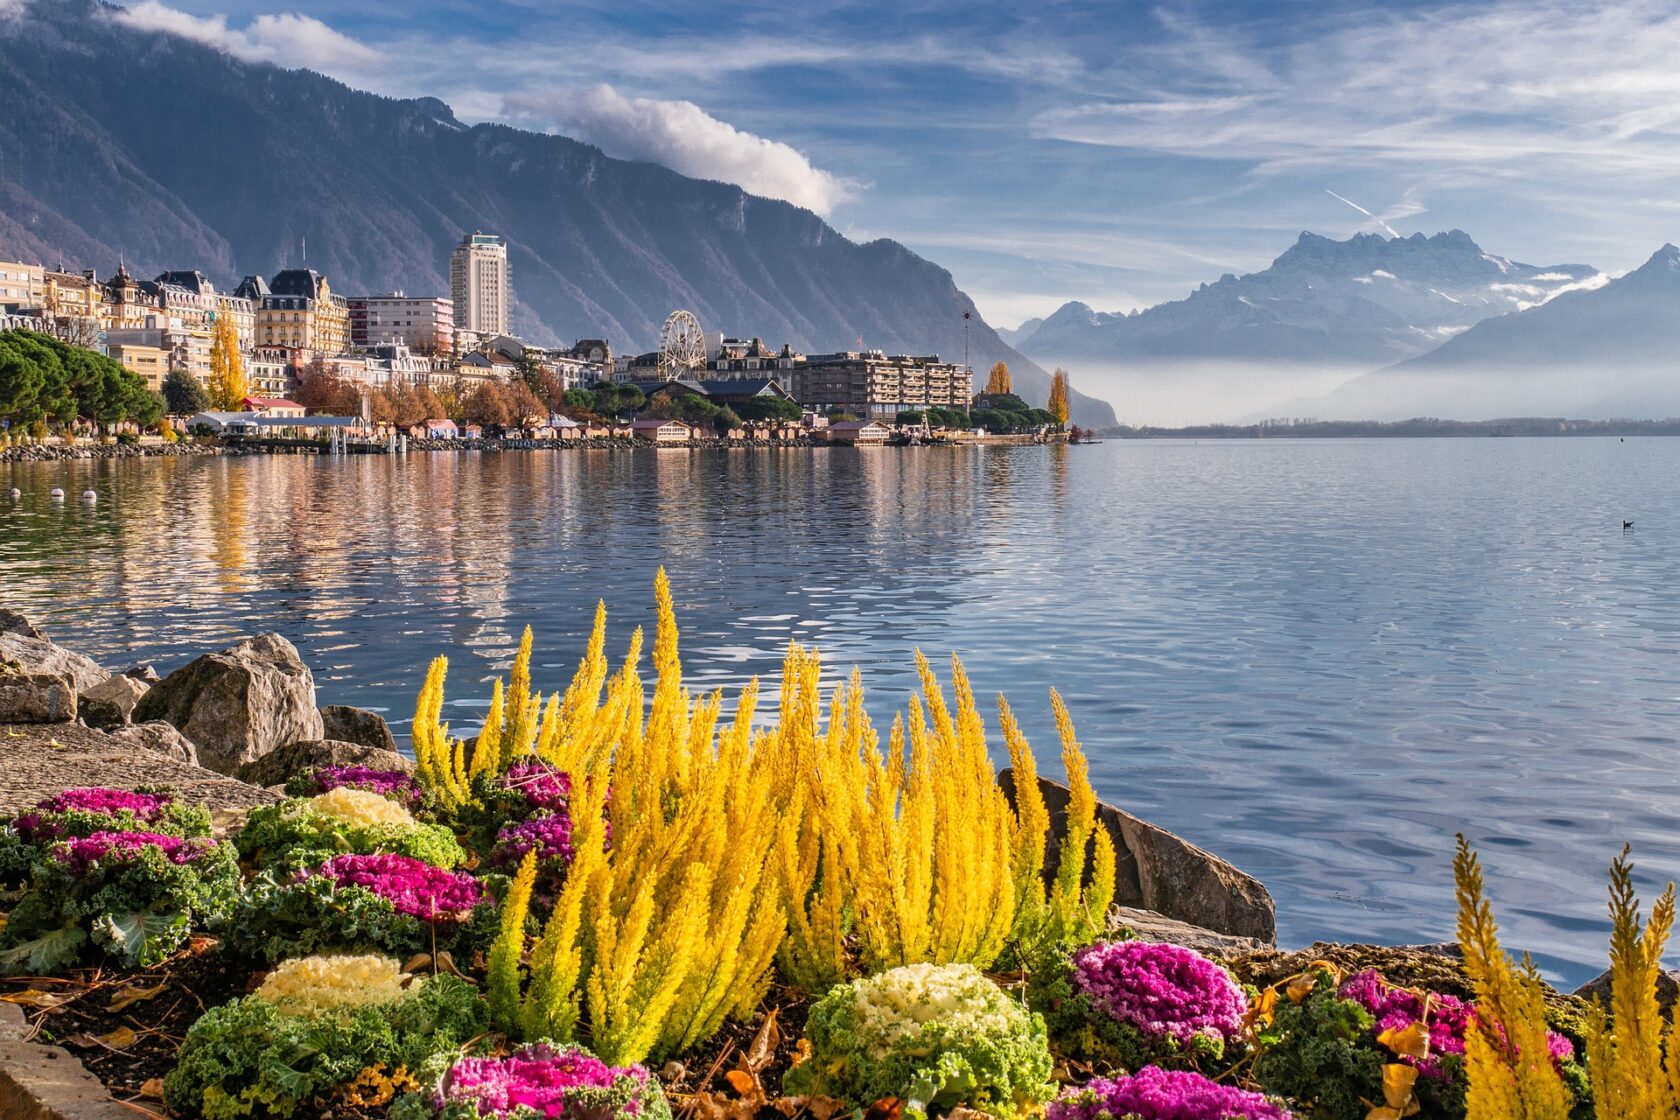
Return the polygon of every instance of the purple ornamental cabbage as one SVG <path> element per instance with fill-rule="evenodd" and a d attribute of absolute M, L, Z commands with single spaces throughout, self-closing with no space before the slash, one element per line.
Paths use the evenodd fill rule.
<path fill-rule="evenodd" d="M 107 859 L 120 860 L 134 857 L 147 848 L 157 848 L 173 863 L 184 864 L 196 859 L 209 849 L 209 842 L 185 840 L 179 837 L 139 831 L 101 831 L 84 838 L 73 839 L 56 845 L 53 850 L 54 857 L 77 876 L 83 875 L 98 861 Z"/>
<path fill-rule="evenodd" d="M 1153 1040 L 1171 1039 L 1188 1045 L 1197 1035 L 1227 1041 L 1238 1038 L 1249 1006 L 1243 992 L 1223 968 L 1189 949 L 1169 944 L 1138 941 L 1095 942 L 1073 956 L 1074 984 L 1099 1010 Z"/>
<path fill-rule="evenodd" d="M 642 1066 L 612 1067 L 580 1048 L 539 1043 L 524 1047 L 503 1058 L 464 1058 L 456 1062 L 443 1077 L 431 1101 L 440 1112 L 454 1105 L 467 1105 L 477 1116 L 504 1117 L 526 1108 L 545 1118 L 580 1117 L 634 1117 L 642 1115 L 650 1093 L 661 1093 Z M 669 1116 L 668 1110 L 657 1107 L 646 1110 Z"/>
<path fill-rule="evenodd" d="M 501 774 L 501 783 L 504 789 L 522 792 L 531 811 L 562 811 L 568 806 L 572 783 L 569 775 L 539 760 L 525 758 L 514 762 Z"/>
<path fill-rule="evenodd" d="M 1337 992 L 1341 997 L 1358 1003 L 1376 1019 L 1373 1030 L 1377 1035 L 1389 1030 L 1402 1030 L 1424 1018 L 1424 1003 L 1418 993 L 1391 984 L 1375 969 L 1367 969 L 1348 979 Z M 1473 1013 L 1473 1006 L 1447 993 L 1430 993 L 1427 1026 L 1430 1056 L 1414 1063 L 1423 1076 L 1440 1079 L 1450 1075 L 1438 1059 L 1442 1055 L 1462 1055 L 1465 1051 L 1465 1038 Z M 1555 1062 L 1574 1059 L 1574 1045 L 1568 1038 L 1556 1032 L 1547 1031 L 1549 1050 Z"/>
<path fill-rule="evenodd" d="M 429 921 L 464 921 L 482 898 L 482 887 L 471 875 L 444 870 L 412 857 L 396 854 L 363 855 L 348 854 L 332 857 L 312 874 L 331 879 L 338 885 L 362 887 L 390 901 L 398 912 Z"/>
<path fill-rule="evenodd" d="M 1134 1120 L 1292 1120 L 1288 1109 L 1260 1094 L 1215 1082 L 1192 1071 L 1170 1071 L 1147 1065 L 1132 1076 L 1094 1079 L 1082 1087 L 1071 1087 L 1048 1106 L 1046 1120 L 1113 1120 L 1118 1117 Z"/>
<path fill-rule="evenodd" d="M 400 770 L 381 770 L 362 765 L 324 765 L 311 770 L 305 783 L 311 793 L 318 795 L 339 788 L 350 788 L 378 794 L 402 805 L 412 811 L 420 808 L 424 800 L 424 792 L 412 775 Z"/>
<path fill-rule="evenodd" d="M 533 818 L 502 828 L 490 856 L 490 863 L 496 867 L 518 866 L 529 851 L 536 850 L 539 864 L 544 866 L 557 860 L 563 867 L 571 862 L 573 851 L 571 836 L 572 828 L 569 815 L 562 812 Z"/>
<path fill-rule="evenodd" d="M 167 794 L 148 794 L 103 787 L 83 787 L 68 789 L 39 801 L 33 809 L 17 816 L 12 823 L 14 829 L 23 840 L 33 843 L 49 842 L 62 836 L 65 832 L 60 823 L 45 818 L 74 812 L 94 814 L 115 819 L 118 813 L 128 811 L 141 823 L 151 823 L 157 820 L 173 799 Z"/>

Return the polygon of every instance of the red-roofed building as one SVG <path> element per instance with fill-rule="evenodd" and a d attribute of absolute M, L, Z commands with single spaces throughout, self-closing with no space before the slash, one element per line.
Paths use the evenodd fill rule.
<path fill-rule="evenodd" d="M 305 407 L 293 401 L 281 398 L 247 397 L 242 401 L 243 411 L 274 419 L 303 418 L 307 412 Z"/>

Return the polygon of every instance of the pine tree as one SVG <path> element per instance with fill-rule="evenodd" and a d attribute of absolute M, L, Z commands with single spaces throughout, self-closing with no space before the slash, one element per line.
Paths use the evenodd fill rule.
<path fill-rule="evenodd" d="M 1046 410 L 1051 413 L 1058 425 L 1066 426 L 1070 415 L 1068 396 L 1068 374 L 1059 367 L 1054 371 Z"/>
<path fill-rule="evenodd" d="M 213 406 L 220 409 L 238 409 L 249 394 L 249 390 L 244 366 L 233 321 L 230 317 L 222 316 L 214 324 L 210 356 L 209 392 Z"/>
<path fill-rule="evenodd" d="M 1010 372 L 1005 362 L 999 361 L 990 369 L 987 383 L 984 392 L 989 395 L 1012 393 L 1012 384 Z"/>

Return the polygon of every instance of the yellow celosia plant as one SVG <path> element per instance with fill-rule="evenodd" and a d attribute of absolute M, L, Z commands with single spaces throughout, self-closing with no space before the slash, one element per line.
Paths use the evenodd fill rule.
<path fill-rule="evenodd" d="M 492 952 L 490 992 L 495 1020 L 528 1036 L 568 1040 L 586 1017 L 593 1051 L 615 1065 L 681 1051 L 713 1035 L 727 1016 L 745 1017 L 759 1004 L 777 961 L 788 980 L 817 990 L 856 972 L 919 962 L 991 964 L 1020 926 L 1100 918 L 1113 894 L 1114 845 L 1097 821 L 1083 758 L 1060 698 L 1054 698 L 1074 798 L 1058 881 L 1047 891 L 1041 875 L 1048 822 L 1027 743 L 1004 707 L 1004 728 L 1023 793 L 1019 812 L 1001 790 L 962 665 L 953 660 L 954 708 L 925 660 L 917 657 L 923 689 L 893 728 L 885 753 L 868 719 L 858 677 L 836 689 L 824 721 L 818 655 L 793 644 L 785 661 L 777 723 L 755 730 L 758 684 L 748 684 L 725 725 L 720 692 L 692 696 L 683 683 L 670 585 L 659 572 L 651 699 L 638 672 L 643 636 L 636 630 L 621 670 L 609 675 L 601 608 L 584 657 L 566 692 L 543 700 L 530 690 L 531 635 L 526 631 L 506 689 L 497 681 L 484 729 L 470 749 L 440 724 L 446 661 L 435 660 L 417 705 L 414 736 L 419 776 L 447 810 L 473 805 L 473 780 L 531 753 L 572 777 L 573 859 L 520 983 L 532 870 L 522 866 L 504 906 L 502 934 Z"/>
<path fill-rule="evenodd" d="M 414 828 L 418 822 L 405 807 L 379 794 L 348 787 L 339 787 L 308 799 L 302 806 L 304 810 L 352 825 L 367 826 L 384 825 L 400 828 Z"/>
<path fill-rule="evenodd" d="M 284 1014 L 307 1017 L 334 1010 L 389 1003 L 407 998 L 419 990 L 423 979 L 403 972 L 397 960 L 377 955 L 323 955 L 292 959 L 282 963 L 269 973 L 254 995 L 272 1004 Z"/>
<path fill-rule="evenodd" d="M 1467 1120 L 1568 1120 L 1571 1098 L 1553 1064 L 1547 1038 L 1541 982 L 1532 962 L 1525 957 L 1521 967 L 1514 966 L 1500 946 L 1492 910 L 1483 893 L 1483 878 L 1479 860 L 1460 834 L 1454 866 L 1458 906 L 1458 937 L 1466 972 L 1476 994 L 1476 1009 L 1465 1035 L 1466 1100 Z"/>

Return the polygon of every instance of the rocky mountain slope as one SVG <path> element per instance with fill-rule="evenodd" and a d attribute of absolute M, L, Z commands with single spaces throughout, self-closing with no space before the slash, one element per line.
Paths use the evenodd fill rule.
<path fill-rule="evenodd" d="M 0 23 L 0 257 L 109 270 L 121 255 L 137 273 L 198 267 L 222 282 L 299 263 L 306 239 L 309 261 L 345 292 L 446 291 L 448 251 L 465 230 L 492 229 L 510 239 L 517 330 L 539 341 L 605 335 L 622 350 L 652 348 L 664 316 L 675 307 L 691 308 L 708 328 L 819 351 L 865 346 L 954 357 L 963 353 L 963 313 L 974 307 L 943 269 L 889 240 L 854 244 L 809 211 L 647 164 L 616 160 L 573 140 L 494 125 L 466 126 L 435 99 L 394 100 L 359 92 L 318 74 L 244 62 L 183 38 L 122 26 L 98 0 L 41 0 Z M 1036 403 L 1048 395 L 1048 374 L 1012 349 L 976 316 L 971 331 L 975 367 L 1008 360 L 1025 395 Z M 1113 423 L 1111 408 L 1078 395 L 1073 418 L 1087 426 Z"/>

